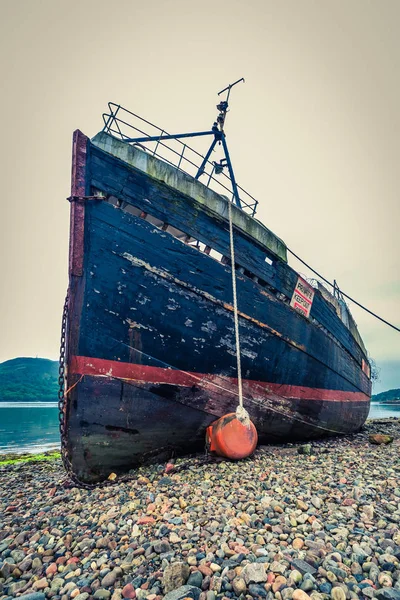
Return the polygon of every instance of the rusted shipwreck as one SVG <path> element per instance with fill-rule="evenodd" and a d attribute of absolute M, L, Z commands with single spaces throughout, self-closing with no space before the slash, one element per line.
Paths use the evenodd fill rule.
<path fill-rule="evenodd" d="M 84 482 L 95 482 L 150 460 L 159 460 L 204 447 L 205 429 L 217 418 L 237 408 L 237 385 L 229 239 L 228 204 L 232 200 L 232 219 L 234 228 L 244 402 L 262 443 L 299 440 L 358 431 L 368 415 L 371 389 L 370 370 L 366 350 L 346 304 L 319 285 L 312 286 L 288 265 L 286 244 L 255 218 L 257 202 L 236 184 L 223 130 L 227 102 L 219 104 L 219 118 L 208 134 L 214 135 L 214 144 L 204 158 L 189 148 L 179 136 L 170 136 L 119 106 L 110 103 L 103 130 L 91 140 L 78 130 L 73 137 L 69 278 L 69 291 L 64 316 L 65 350 L 60 368 L 65 368 L 65 392 L 61 391 L 61 424 L 64 460 L 75 477 Z M 225 152 L 220 163 L 208 161 L 217 142 Z"/>

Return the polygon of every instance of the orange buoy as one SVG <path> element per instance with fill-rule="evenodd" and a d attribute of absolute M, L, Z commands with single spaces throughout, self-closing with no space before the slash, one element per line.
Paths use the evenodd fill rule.
<path fill-rule="evenodd" d="M 210 452 L 214 452 L 220 456 L 236 460 L 248 457 L 253 453 L 257 445 L 258 438 L 257 431 L 253 423 L 249 419 L 248 424 L 244 424 L 237 418 L 236 413 L 229 413 L 212 423 L 206 430 L 206 442 Z"/>

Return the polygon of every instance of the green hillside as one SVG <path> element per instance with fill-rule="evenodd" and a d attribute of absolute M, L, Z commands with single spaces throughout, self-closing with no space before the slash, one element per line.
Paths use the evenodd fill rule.
<path fill-rule="evenodd" d="M 39 358 L 25 358 L 21 357 L 0 363 L 0 401 L 16 402 L 25 401 L 57 401 L 58 381 L 58 362 L 47 359 Z"/>
<path fill-rule="evenodd" d="M 374 402 L 389 403 L 393 403 L 391 402 L 398 404 L 400 403 L 400 389 L 392 389 L 372 396 L 372 401 Z"/>

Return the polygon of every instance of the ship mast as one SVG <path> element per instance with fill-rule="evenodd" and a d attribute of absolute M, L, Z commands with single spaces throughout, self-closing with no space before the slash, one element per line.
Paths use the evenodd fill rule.
<path fill-rule="evenodd" d="M 197 179 L 204 173 L 204 169 L 215 146 L 219 142 L 223 147 L 225 158 L 221 159 L 219 163 L 213 162 L 215 174 L 221 174 L 226 166 L 228 169 L 232 185 L 232 190 L 234 199 L 237 206 L 241 209 L 241 204 L 233 169 L 227 145 L 225 132 L 224 131 L 224 126 L 229 104 L 228 103 L 230 94 L 232 87 L 241 82 L 245 82 L 244 78 L 242 78 L 229 85 L 218 93 L 219 96 L 228 90 L 226 100 L 220 102 L 216 107 L 219 112 L 216 122 L 213 123 L 212 131 L 214 135 L 214 139 L 200 166 L 195 178 Z"/>
<path fill-rule="evenodd" d="M 149 142 L 153 141 L 157 142 L 167 140 L 206 136 L 213 136 L 213 140 L 194 178 L 198 179 L 204 174 L 206 165 L 217 143 L 221 143 L 225 157 L 218 162 L 213 161 L 213 170 L 210 176 L 210 179 L 214 173 L 217 175 L 222 173 L 225 167 L 228 169 L 232 187 L 233 199 L 238 207 L 242 208 L 241 202 L 226 140 L 226 135 L 224 131 L 224 127 L 229 104 L 228 105 L 231 89 L 240 82 L 245 82 L 243 77 L 230 84 L 218 93 L 218 97 L 225 92 L 227 92 L 227 97 L 219 103 L 216 107 L 219 112 L 217 118 L 212 127 L 209 131 L 186 133 L 179 134 L 150 136 L 135 138 L 124 138 L 124 142 L 133 143 Z"/>

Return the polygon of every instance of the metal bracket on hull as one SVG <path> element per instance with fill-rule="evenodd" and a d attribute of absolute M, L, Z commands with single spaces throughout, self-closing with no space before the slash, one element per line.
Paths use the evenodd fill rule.
<path fill-rule="evenodd" d="M 66 198 L 70 203 L 74 202 L 83 203 L 89 200 L 96 200 L 98 201 L 103 199 L 103 196 L 97 195 L 95 196 L 70 196 Z"/>

